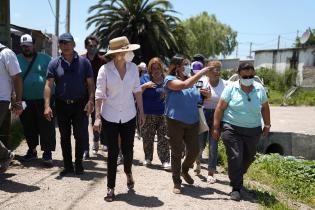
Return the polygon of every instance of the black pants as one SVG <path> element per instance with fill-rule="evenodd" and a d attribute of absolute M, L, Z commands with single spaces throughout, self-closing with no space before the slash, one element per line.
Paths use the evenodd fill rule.
<path fill-rule="evenodd" d="M 256 148 L 261 135 L 262 131 L 261 127 L 251 128 L 247 128 L 235 126 L 227 123 L 223 123 L 221 136 L 223 140 L 225 146 L 228 159 L 228 173 L 230 181 L 230 185 L 232 186 L 234 190 L 240 190 L 243 186 L 243 176 L 247 171 L 252 162 L 255 160 Z"/>
<path fill-rule="evenodd" d="M 121 138 L 121 148 L 124 159 L 124 173 L 128 174 L 132 173 L 133 149 L 134 143 L 134 139 L 136 124 L 136 118 L 134 118 L 129 121 L 125 123 L 115 123 L 107 121 L 102 118 L 102 127 L 108 140 L 108 155 L 107 168 L 108 172 L 107 179 L 107 188 L 114 188 L 115 186 L 117 166 L 117 160 L 119 152 L 118 139 L 119 134 Z"/>
<path fill-rule="evenodd" d="M 49 122 L 44 116 L 44 102 L 43 98 L 38 100 L 25 100 L 27 106 L 25 110 L 21 113 L 20 119 L 23 126 L 24 133 L 29 149 L 31 150 L 35 149 L 38 144 L 39 146 L 39 140 L 40 138 L 41 151 L 54 151 L 56 145 L 55 122 L 54 118 Z"/>
<path fill-rule="evenodd" d="M 64 161 L 64 168 L 72 168 L 72 159 L 71 136 L 71 125 L 73 128 L 73 133 L 75 140 L 75 158 L 76 164 L 81 164 L 82 162 L 84 146 L 87 144 L 85 142 L 88 138 L 88 127 L 85 123 L 88 121 L 86 113 L 84 110 L 85 104 L 85 100 L 81 100 L 75 103 L 71 104 L 66 104 L 63 100 L 56 99 L 56 112 L 57 118 L 61 139 L 61 143 L 62 153 Z"/>
<path fill-rule="evenodd" d="M 0 128 L 3 124 L 3 122 L 8 111 L 9 105 L 10 102 L 8 101 L 0 101 Z M 9 151 L 1 141 L 1 137 L 0 139 L 0 161 L 7 160 L 5 159 L 9 158 Z"/>

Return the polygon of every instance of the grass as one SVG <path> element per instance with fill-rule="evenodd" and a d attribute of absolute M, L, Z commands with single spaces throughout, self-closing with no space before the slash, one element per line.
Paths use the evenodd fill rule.
<path fill-rule="evenodd" d="M 294 201 L 298 201 L 314 208 L 315 206 L 315 161 L 310 161 L 301 159 L 287 158 L 277 154 L 265 155 L 258 154 L 256 159 L 249 169 L 245 176 L 245 180 L 258 182 L 269 187 L 274 192 L 267 192 L 255 186 L 250 185 L 246 187 L 254 190 L 258 201 L 265 209 L 290 209 L 287 204 L 276 199 L 277 195 L 280 194 Z M 218 163 L 227 171 L 227 159 L 223 143 L 220 140 L 218 150 Z M 275 195 L 271 194 L 275 192 Z"/>

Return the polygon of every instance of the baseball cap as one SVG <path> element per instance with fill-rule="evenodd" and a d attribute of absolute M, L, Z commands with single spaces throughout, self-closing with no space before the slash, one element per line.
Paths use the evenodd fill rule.
<path fill-rule="evenodd" d="M 32 37 L 28 34 L 25 34 L 21 36 L 20 41 L 20 46 L 33 46 L 33 41 Z"/>
<path fill-rule="evenodd" d="M 194 61 L 193 63 L 192 61 L 191 68 L 194 73 L 195 74 L 203 68 L 203 64 L 199 61 Z"/>
<path fill-rule="evenodd" d="M 69 42 L 74 42 L 74 40 L 73 36 L 69 33 L 65 33 L 61 34 L 58 38 L 58 42 L 64 41 Z"/>

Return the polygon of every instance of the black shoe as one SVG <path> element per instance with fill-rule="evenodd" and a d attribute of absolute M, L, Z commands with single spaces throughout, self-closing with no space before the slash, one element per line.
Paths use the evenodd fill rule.
<path fill-rule="evenodd" d="M 90 158 L 89 152 L 87 149 L 85 152 L 84 150 L 83 156 L 83 160 L 86 160 Z"/>
<path fill-rule="evenodd" d="M 23 156 L 23 160 L 27 162 L 32 160 L 37 159 L 37 152 L 30 149 L 29 149 L 26 154 L 26 155 Z"/>
<path fill-rule="evenodd" d="M 241 199 L 240 191 L 235 190 L 231 192 L 230 195 L 230 199 L 236 201 L 240 201 Z"/>
<path fill-rule="evenodd" d="M 74 172 L 74 169 L 72 168 L 65 168 L 58 174 L 61 176 L 65 176 L 71 174 L 75 173 Z"/>
<path fill-rule="evenodd" d="M 42 159 L 43 157 L 43 164 L 48 167 L 52 167 L 53 165 L 52 159 L 52 155 L 51 151 L 44 151 L 43 155 Z"/>
<path fill-rule="evenodd" d="M 77 163 L 79 164 L 75 164 L 75 173 L 76 175 L 80 175 L 84 173 L 84 169 L 82 165 L 82 163 Z"/>

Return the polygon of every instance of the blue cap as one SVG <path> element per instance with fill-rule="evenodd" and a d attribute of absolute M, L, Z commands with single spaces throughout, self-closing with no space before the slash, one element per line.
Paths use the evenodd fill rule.
<path fill-rule="evenodd" d="M 58 42 L 63 41 L 74 42 L 74 40 L 73 36 L 69 33 L 64 33 L 60 35 L 58 39 Z"/>

